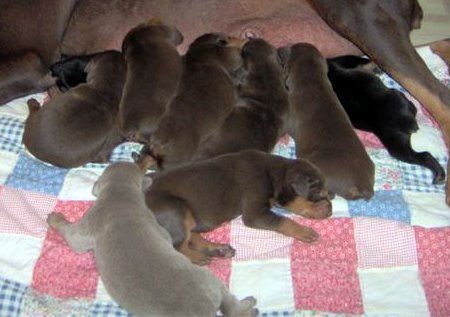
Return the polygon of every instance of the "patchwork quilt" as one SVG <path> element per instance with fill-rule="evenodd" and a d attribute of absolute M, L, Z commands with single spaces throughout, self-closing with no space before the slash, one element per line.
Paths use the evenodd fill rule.
<path fill-rule="evenodd" d="M 338 197 L 333 202 L 333 217 L 325 220 L 308 220 L 289 214 L 282 210 L 274 210 L 320 232 L 320 239 L 312 244 L 307 244 L 270 232 L 246 228 L 239 218 L 205 235 L 210 240 L 231 244 L 237 251 L 233 259 L 214 260 L 208 268 L 218 277 L 240 298 L 250 295 L 257 297 L 260 316 L 450 316 L 450 210 L 444 203 L 444 185 L 431 185 L 432 173 L 421 167 L 407 164 L 393 159 L 374 135 L 357 131 L 376 166 L 376 193 L 371 201 L 347 201 Z M 90 188 L 106 166 L 102 164 L 91 164 L 75 169 L 60 169 L 44 163 L 32 157 L 21 144 L 24 122 L 28 114 L 26 103 L 29 97 L 16 100 L 0 108 L 0 316 L 129 316 L 107 294 L 97 272 L 92 253 L 74 254 L 59 235 L 46 225 L 46 216 L 53 211 L 61 212 L 71 221 L 77 221 L 95 202 Z M 437 125 L 423 107 L 409 96 L 418 109 L 417 119 L 421 128 L 412 139 L 415 150 L 430 151 L 444 167 L 447 161 L 446 149 Z M 426 47 L 419 50 L 432 72 L 448 86 L 449 76 L 446 65 Z M 131 152 L 139 149 L 139 144 L 127 143 L 116 148 L 112 160 L 131 160 Z M 288 157 L 296 156 L 293 141 L 286 135 L 277 145 L 275 153 Z M 382 74 L 382 79 L 387 86 L 401 89 L 392 79 Z M 32 96 L 41 101 L 46 97 L 45 93 Z"/>

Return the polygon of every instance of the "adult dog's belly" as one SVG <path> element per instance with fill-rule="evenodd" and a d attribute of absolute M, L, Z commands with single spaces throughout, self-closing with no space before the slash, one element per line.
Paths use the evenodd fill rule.
<path fill-rule="evenodd" d="M 360 52 L 355 46 L 335 33 L 317 14 L 306 0 L 180 0 L 81 0 L 78 4 L 67 27 L 62 46 L 62 52 L 66 54 L 87 54 L 110 49 L 120 49 L 122 40 L 130 28 L 153 17 L 159 17 L 163 22 L 177 26 L 186 38 L 180 48 L 183 53 L 191 41 L 198 36 L 207 32 L 224 32 L 231 35 L 241 37 L 251 36 L 262 37 L 269 41 L 276 46 L 280 46 L 300 42 L 308 42 L 316 46 L 327 57 L 345 54 L 356 54 Z"/>

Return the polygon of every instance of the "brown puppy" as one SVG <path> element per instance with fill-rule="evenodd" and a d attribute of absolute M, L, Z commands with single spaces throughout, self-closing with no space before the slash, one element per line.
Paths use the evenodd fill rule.
<path fill-rule="evenodd" d="M 140 25 L 131 30 L 124 39 L 122 49 L 127 65 L 127 74 L 122 99 L 119 106 L 119 124 L 121 132 L 127 139 L 144 143 L 149 142 L 151 136 L 159 119 L 166 109 L 174 95 L 180 79 L 182 70 L 182 62 L 175 46 L 182 42 L 184 36 L 175 28 L 153 22 Z"/>
<path fill-rule="evenodd" d="M 267 152 L 272 150 L 280 136 L 283 123 L 289 107 L 288 98 L 283 79 L 281 63 L 274 47 L 262 39 L 252 39 L 244 45 L 242 52 L 244 67 L 247 74 L 245 81 L 238 90 L 239 99 L 236 106 L 220 128 L 214 132 L 212 136 L 203 143 L 195 157 L 200 159 L 217 156 L 222 154 L 236 152 L 246 149 L 256 149 Z"/>
<path fill-rule="evenodd" d="M 232 111 L 236 102 L 236 89 L 232 77 L 242 66 L 242 60 L 240 53 L 243 43 L 220 33 L 210 33 L 201 36 L 193 42 L 184 58 L 184 68 L 178 91 L 165 114 L 161 118 L 151 139 L 152 150 L 162 168 L 167 168 L 191 159 L 201 142 L 208 138 L 216 128 L 220 126 Z"/>
<path fill-rule="evenodd" d="M 199 264 L 207 264 L 210 260 L 209 256 L 234 256 L 234 250 L 229 246 L 213 244 L 203 240 L 198 233 L 209 231 L 241 215 L 245 225 L 257 229 L 272 230 L 305 242 L 314 242 L 319 235 L 311 229 L 300 225 L 288 218 L 277 215 L 270 210 L 271 206 L 276 203 L 295 213 L 309 218 L 322 219 L 331 215 L 331 205 L 328 199 L 328 192 L 324 187 L 324 178 L 315 166 L 304 160 L 293 160 L 254 150 L 246 150 L 237 153 L 227 154 L 218 157 L 197 162 L 153 175 L 153 183 L 145 193 L 147 205 L 155 214 L 159 222 L 170 234 L 177 249 Z"/>
<path fill-rule="evenodd" d="M 290 108 L 290 115 L 287 124 L 288 133 L 295 139 L 297 157 L 307 159 L 317 166 L 325 176 L 328 188 L 333 192 L 347 199 L 355 199 L 362 198 L 369 199 L 373 196 L 374 176 L 374 165 L 354 131 L 350 121 L 333 90 L 327 76 L 328 67 L 326 61 L 317 49 L 309 44 L 297 44 L 289 48 L 279 50 L 286 62 L 288 76 L 286 82 L 289 92 Z"/>
<path fill-rule="evenodd" d="M 94 57 L 88 64 L 86 68 L 87 76 L 87 84 L 81 84 L 67 92 L 56 97 L 40 108 L 36 100 L 32 99 L 29 101 L 30 113 L 25 123 L 23 142 L 28 150 L 39 159 L 60 167 L 70 168 L 80 166 L 89 162 L 104 162 L 108 160 L 112 150 L 122 141 L 116 126 L 116 119 L 118 107 L 125 78 L 126 66 L 121 53 L 114 51 L 108 51 Z"/>

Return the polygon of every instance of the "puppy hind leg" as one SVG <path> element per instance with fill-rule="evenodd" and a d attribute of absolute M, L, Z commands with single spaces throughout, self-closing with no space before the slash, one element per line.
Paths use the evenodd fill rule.
<path fill-rule="evenodd" d="M 395 158 L 408 163 L 423 166 L 431 170 L 433 174 L 433 184 L 442 183 L 445 179 L 445 171 L 436 159 L 428 152 L 417 152 L 412 148 L 410 140 L 410 135 L 403 133 L 396 133 L 392 134 L 379 134 L 380 139 L 387 149 L 390 154 Z"/>
<path fill-rule="evenodd" d="M 47 217 L 47 222 L 49 226 L 58 231 L 73 251 L 79 253 L 83 253 L 88 251 L 92 249 L 94 245 L 94 239 L 90 232 L 89 227 L 87 221 L 87 215 L 80 220 L 76 223 L 71 223 L 65 219 L 65 217 L 60 213 L 52 213 Z"/>
<path fill-rule="evenodd" d="M 213 257 L 230 258 L 235 255 L 235 249 L 230 246 L 231 245 L 226 244 L 214 243 L 207 240 L 203 238 L 200 234 L 196 232 L 192 232 L 190 242 L 190 248 L 201 252 L 209 256 Z"/>

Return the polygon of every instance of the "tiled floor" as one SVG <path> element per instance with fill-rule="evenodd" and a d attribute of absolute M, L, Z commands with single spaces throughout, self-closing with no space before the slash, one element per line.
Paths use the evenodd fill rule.
<path fill-rule="evenodd" d="M 430 43 L 445 38 L 450 38 L 450 0 L 418 0 L 424 12 L 421 29 L 413 31 L 411 38 L 414 45 L 421 45 Z"/>

